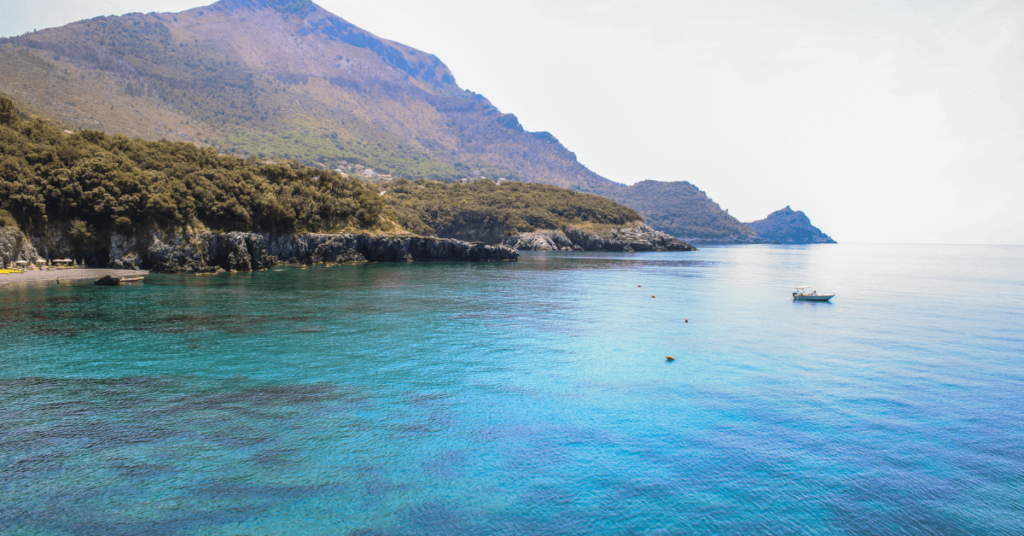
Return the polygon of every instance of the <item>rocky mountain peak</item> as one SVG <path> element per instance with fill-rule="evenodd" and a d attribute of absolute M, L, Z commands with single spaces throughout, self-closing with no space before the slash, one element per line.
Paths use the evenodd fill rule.
<path fill-rule="evenodd" d="M 221 9 L 229 11 L 244 9 L 253 10 L 258 10 L 271 9 L 280 13 L 288 15 L 294 15 L 301 18 L 318 11 L 324 11 L 310 0 L 221 0 L 209 7 L 213 9 Z"/>

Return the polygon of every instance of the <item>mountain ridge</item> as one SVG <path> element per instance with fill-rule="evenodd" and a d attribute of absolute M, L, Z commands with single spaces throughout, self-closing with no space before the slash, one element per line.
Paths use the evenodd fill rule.
<path fill-rule="evenodd" d="M 550 133 L 527 133 L 513 114 L 503 114 L 484 97 L 458 87 L 449 69 L 436 57 L 367 32 L 309 2 L 294 2 L 301 17 L 265 0 L 223 0 L 215 4 L 174 14 L 154 13 L 95 18 L 0 41 L 0 66 L 5 73 L 0 90 L 59 120 L 82 127 L 145 137 L 179 139 L 210 145 L 227 154 L 280 156 L 329 167 L 340 161 L 354 160 L 410 178 L 450 180 L 470 176 L 499 177 L 597 191 L 611 182 L 583 167 Z M 110 102 L 110 110 L 101 110 L 92 103 L 60 104 L 76 100 L 71 89 L 84 84 L 93 101 Z M 146 125 L 132 109 L 164 120 L 160 125 Z M 10 78 L 32 80 L 21 86 Z"/>

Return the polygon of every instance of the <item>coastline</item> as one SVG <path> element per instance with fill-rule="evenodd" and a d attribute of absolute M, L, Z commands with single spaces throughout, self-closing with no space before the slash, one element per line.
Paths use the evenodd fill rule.
<path fill-rule="evenodd" d="M 127 270 L 96 268 L 71 268 L 73 269 L 28 271 L 18 274 L 0 274 L 0 287 L 21 283 L 46 282 L 55 282 L 59 279 L 65 280 L 98 279 L 106 275 L 111 275 L 119 277 L 135 277 L 149 274 L 149 270 Z"/>

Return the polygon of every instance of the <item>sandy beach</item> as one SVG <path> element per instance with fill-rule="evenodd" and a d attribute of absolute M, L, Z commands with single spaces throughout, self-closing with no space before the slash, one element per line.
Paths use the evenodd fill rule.
<path fill-rule="evenodd" d="M 149 272 L 145 270 L 87 269 L 81 269 L 47 270 L 28 271 L 18 274 L 0 274 L 0 286 L 19 283 L 38 282 L 54 282 L 58 280 L 65 280 L 98 279 L 106 275 L 113 275 L 119 277 L 135 277 L 147 275 Z"/>

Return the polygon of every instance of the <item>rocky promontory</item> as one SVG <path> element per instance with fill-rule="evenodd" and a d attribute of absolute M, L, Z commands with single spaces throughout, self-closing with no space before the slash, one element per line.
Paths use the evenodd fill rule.
<path fill-rule="evenodd" d="M 517 234 L 505 239 L 504 244 L 520 250 L 547 251 L 599 251 L 622 252 L 667 251 L 692 251 L 697 250 L 693 246 L 663 232 L 655 230 L 643 222 L 638 221 L 626 226 L 616 227 L 603 227 L 589 226 L 585 228 L 580 226 L 570 225 L 561 230 L 543 230 Z"/>
<path fill-rule="evenodd" d="M 832 244 L 836 243 L 833 239 L 812 224 L 808 217 L 801 211 L 794 211 L 788 206 L 771 214 L 764 219 L 746 224 L 756 232 L 758 236 L 767 241 L 782 244 Z"/>

